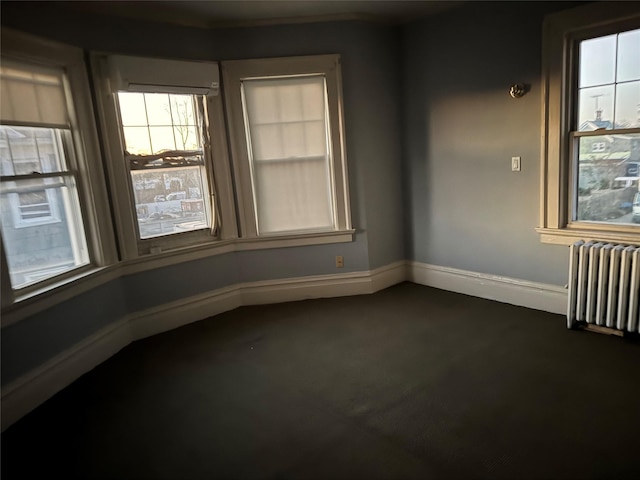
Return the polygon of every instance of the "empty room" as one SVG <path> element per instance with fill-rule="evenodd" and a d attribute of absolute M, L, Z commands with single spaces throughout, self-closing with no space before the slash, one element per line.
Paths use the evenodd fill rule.
<path fill-rule="evenodd" d="M 231 1 L 2 1 L 0 48 L 1 466 L 3 479 L 179 479 L 640 478 L 640 2 L 310 1 L 235 0 Z"/>

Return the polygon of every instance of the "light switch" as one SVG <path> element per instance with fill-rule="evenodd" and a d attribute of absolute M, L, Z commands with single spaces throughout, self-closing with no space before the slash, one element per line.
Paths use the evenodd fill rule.
<path fill-rule="evenodd" d="M 519 156 L 515 156 L 511 158 L 511 167 L 512 171 L 516 172 L 520 172 L 521 170 L 521 157 Z"/>

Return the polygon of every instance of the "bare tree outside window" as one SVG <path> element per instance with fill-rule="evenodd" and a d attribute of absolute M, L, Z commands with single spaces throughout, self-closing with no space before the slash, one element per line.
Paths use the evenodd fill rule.
<path fill-rule="evenodd" d="M 125 139 L 125 159 L 129 165 L 140 237 L 142 239 L 174 234 L 211 227 L 208 206 L 204 203 L 208 190 L 201 130 L 203 119 L 201 115 L 203 98 L 195 95 L 120 92 L 118 95 L 122 127 Z"/>

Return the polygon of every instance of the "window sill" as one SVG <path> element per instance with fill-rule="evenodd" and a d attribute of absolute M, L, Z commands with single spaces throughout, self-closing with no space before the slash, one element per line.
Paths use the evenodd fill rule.
<path fill-rule="evenodd" d="M 241 238 L 221 240 L 208 244 L 188 247 L 177 248 L 143 256 L 123 263 L 124 270 L 123 275 L 131 274 L 181 263 L 198 260 L 212 256 L 238 251 L 242 251 L 317 245 L 349 242 L 353 241 L 355 230 L 347 230 L 305 234 L 274 236 L 254 238 Z"/>
<path fill-rule="evenodd" d="M 304 234 L 275 235 L 256 238 L 245 238 L 236 240 L 235 247 L 236 251 L 277 248 L 281 248 L 299 246 L 304 246 L 325 244 L 351 242 L 356 231 L 352 229 L 351 230 L 324 232 Z"/>
<path fill-rule="evenodd" d="M 607 230 L 576 228 L 555 229 L 551 228 L 535 228 L 540 235 L 540 239 L 542 243 L 569 246 L 580 240 L 590 241 L 589 240 L 623 244 L 628 245 L 640 245 L 640 235 L 636 233 L 614 232 Z"/>
<path fill-rule="evenodd" d="M 355 234 L 355 229 L 335 232 L 327 232 L 297 235 L 276 236 L 247 239 L 230 239 L 193 247 L 185 247 L 141 257 L 105 267 L 93 268 L 42 288 L 33 290 L 27 294 L 17 295 L 13 303 L 2 310 L 2 328 L 11 325 L 108 282 L 123 276 L 237 251 L 243 251 L 352 242 Z"/>

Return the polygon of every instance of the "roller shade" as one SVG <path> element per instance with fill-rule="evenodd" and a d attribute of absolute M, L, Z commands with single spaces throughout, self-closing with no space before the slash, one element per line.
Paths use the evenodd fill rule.
<path fill-rule="evenodd" d="M 140 57 L 114 55 L 109 57 L 109 65 L 112 84 L 115 91 L 151 92 L 213 95 L 218 95 L 219 79 L 219 71 L 217 63 L 144 58 Z"/>
<path fill-rule="evenodd" d="M 279 79 L 256 79 L 244 80 L 242 84 L 250 139 L 252 171 L 255 193 L 255 204 L 259 233 L 273 233 L 291 231 L 325 231 L 334 229 L 334 220 L 327 118 L 325 76 L 319 75 Z"/>
<path fill-rule="evenodd" d="M 60 70 L 16 63 L 3 59 L 0 69 L 0 120 L 5 124 L 12 124 L 68 128 L 69 124 L 63 78 L 64 72 Z"/>

